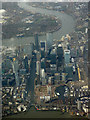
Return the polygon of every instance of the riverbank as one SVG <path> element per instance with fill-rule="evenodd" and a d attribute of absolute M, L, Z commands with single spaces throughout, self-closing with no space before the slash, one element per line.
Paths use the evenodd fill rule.
<path fill-rule="evenodd" d="M 58 20 L 59 18 L 61 22 L 61 26 L 60 30 L 58 27 L 57 31 L 55 30 L 54 32 L 52 29 L 53 35 L 53 41 L 54 39 L 56 40 L 60 40 L 61 37 L 67 35 L 65 34 L 70 34 L 73 30 L 74 32 L 74 24 L 75 26 L 74 21 L 74 19 L 70 16 L 64 13 L 59 12 L 52 10 L 41 9 L 37 8 L 38 9 L 33 8 L 25 3 L 18 3 L 18 5 L 21 9 L 25 9 L 25 11 L 27 11 L 31 13 L 32 12 L 37 13 L 41 13 L 42 15 L 46 14 L 48 16 L 54 16 L 58 18 Z M 2 39 L 2 45 L 11 47 L 12 46 L 16 46 L 23 45 L 27 44 L 34 43 L 34 37 L 33 35 L 29 37 L 27 36 L 26 38 L 25 36 L 19 37 L 14 37 L 10 39 Z M 39 41 L 43 41 L 41 40 L 45 41 L 47 38 L 46 39 L 46 34 L 43 34 L 39 36 Z"/>
<path fill-rule="evenodd" d="M 50 32 L 50 33 L 55 32 L 61 28 L 61 20 L 56 18 L 55 16 L 50 16 L 43 14 L 45 15 L 43 15 L 39 13 L 30 12 L 30 13 L 26 10 L 25 9 L 21 9 L 18 5 L 18 2 L 14 7 L 17 9 L 15 10 L 14 11 L 13 7 L 14 4 L 9 3 L 12 5 L 9 8 L 5 6 L 8 6 L 7 2 L 5 5 L 5 2 L 2 6 L 6 11 L 5 16 L 4 14 L 4 19 L 6 15 L 9 14 L 8 16 L 9 16 L 7 20 L 6 18 L 6 23 L 4 24 L 3 22 L 2 27 L 3 27 L 2 32 L 3 30 L 2 34 L 2 38 L 5 39 L 15 37 L 19 38 L 19 37 L 23 38 L 21 37 L 28 37 L 32 36 L 36 33 L 38 33 L 38 35 L 43 35 Z M 12 11 L 14 12 L 11 12 Z"/>

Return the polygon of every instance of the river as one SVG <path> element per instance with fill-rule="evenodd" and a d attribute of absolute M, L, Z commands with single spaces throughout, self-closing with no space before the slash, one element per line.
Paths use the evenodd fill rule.
<path fill-rule="evenodd" d="M 39 8 L 35 8 L 31 6 L 24 2 L 20 2 L 19 1 L 18 6 L 28 11 L 33 11 L 31 12 L 39 13 L 51 16 L 55 16 L 59 18 L 57 19 L 60 19 L 62 23 L 62 25 L 61 29 L 57 30 L 59 31 L 53 32 L 53 39 L 58 40 L 60 40 L 61 37 L 72 32 L 73 31 L 74 31 L 75 22 L 72 16 L 68 15 L 67 14 L 52 10 L 50 10 Z M 9 47 L 12 46 L 24 45 L 26 44 L 33 43 L 34 41 L 34 37 L 27 37 L 19 38 L 15 37 L 17 38 L 6 39 L 2 40 L 2 45 L 9 46 Z M 46 40 L 46 36 L 44 34 L 43 36 L 39 36 L 39 40 Z"/>

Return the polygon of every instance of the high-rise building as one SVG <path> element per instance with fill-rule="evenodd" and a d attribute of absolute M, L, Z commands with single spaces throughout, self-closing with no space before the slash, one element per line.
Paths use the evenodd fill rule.
<path fill-rule="evenodd" d="M 63 66 L 63 49 L 60 43 L 57 48 L 57 69 L 60 70 L 61 66 L 62 64 Z"/>
<path fill-rule="evenodd" d="M 66 71 L 64 71 L 67 75 L 66 76 L 66 80 L 73 80 L 73 64 L 70 64 L 66 65 L 64 70 Z"/>
<path fill-rule="evenodd" d="M 47 50 L 50 46 L 51 48 L 51 46 L 53 42 L 53 34 L 52 33 L 48 33 L 46 34 L 47 38 Z"/>
<path fill-rule="evenodd" d="M 28 61 L 28 57 L 26 56 L 24 56 L 24 66 L 26 70 L 27 74 L 29 72 L 29 68 Z"/>
<path fill-rule="evenodd" d="M 51 64 L 56 64 L 56 49 L 52 49 L 50 55 Z"/>
<path fill-rule="evenodd" d="M 16 58 L 13 58 L 12 66 L 13 68 L 13 73 L 15 73 L 16 86 L 19 86 L 19 81 L 18 72 L 19 68 L 18 61 L 17 62 Z"/>
<path fill-rule="evenodd" d="M 40 41 L 40 47 L 44 49 L 45 53 L 47 50 L 46 41 Z"/>
<path fill-rule="evenodd" d="M 41 69 L 41 77 L 44 78 L 45 78 L 45 73 L 44 69 Z"/>
<path fill-rule="evenodd" d="M 50 68 L 52 71 L 56 71 L 57 68 L 56 63 L 57 60 L 56 55 L 56 49 L 54 49 L 56 48 L 52 49 L 49 56 L 50 62 Z"/>
<path fill-rule="evenodd" d="M 36 74 L 39 75 L 40 75 L 40 61 L 37 61 L 36 64 Z"/>
<path fill-rule="evenodd" d="M 41 69 L 40 76 L 42 84 L 42 85 L 46 85 L 45 72 L 45 70 L 43 69 Z"/>
<path fill-rule="evenodd" d="M 34 48 L 34 47 L 33 43 L 28 44 L 27 46 L 27 44 L 21 47 L 23 47 L 23 54 L 26 55 L 26 53 L 28 57 L 32 57 L 32 52 Z"/>
<path fill-rule="evenodd" d="M 70 50 L 64 50 L 64 61 L 66 65 L 70 63 Z"/>
<path fill-rule="evenodd" d="M 35 46 L 36 50 L 39 50 L 39 43 L 38 38 L 38 34 L 35 34 Z"/>
<path fill-rule="evenodd" d="M 45 52 L 44 48 L 41 48 L 41 59 L 44 58 L 45 58 Z"/>
<path fill-rule="evenodd" d="M 39 51 L 36 52 L 37 61 L 40 61 L 40 58 L 41 56 Z"/>
<path fill-rule="evenodd" d="M 57 48 L 57 50 L 58 62 L 62 63 L 63 57 L 63 49 L 60 43 Z"/>
<path fill-rule="evenodd" d="M 41 69 L 45 69 L 44 70 L 46 69 L 45 60 L 43 57 L 41 60 Z"/>

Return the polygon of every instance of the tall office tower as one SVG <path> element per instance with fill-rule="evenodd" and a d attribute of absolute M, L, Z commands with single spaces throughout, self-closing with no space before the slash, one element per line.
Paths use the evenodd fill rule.
<path fill-rule="evenodd" d="M 36 64 L 36 74 L 39 75 L 40 75 L 40 61 L 37 61 Z"/>
<path fill-rule="evenodd" d="M 57 58 L 56 57 L 56 49 L 55 48 L 51 50 L 50 55 L 50 69 L 54 71 L 56 71 L 57 68 L 56 63 Z"/>
<path fill-rule="evenodd" d="M 13 68 L 13 73 L 15 73 L 16 86 L 19 86 L 19 81 L 18 72 L 19 68 L 18 61 L 17 62 L 16 58 L 13 58 L 12 66 Z"/>
<path fill-rule="evenodd" d="M 23 54 L 26 55 L 26 53 L 28 57 L 32 57 L 32 53 L 33 49 L 34 48 L 33 43 L 31 43 L 29 44 L 27 46 L 27 44 L 23 46 Z"/>
<path fill-rule="evenodd" d="M 29 68 L 28 61 L 28 57 L 26 56 L 24 56 L 24 66 L 26 70 L 27 74 L 29 72 Z"/>
<path fill-rule="evenodd" d="M 40 61 L 40 58 L 41 56 L 39 51 L 37 51 L 36 54 L 37 61 Z"/>
<path fill-rule="evenodd" d="M 40 45 L 41 49 L 43 48 L 46 53 L 47 50 L 46 41 L 40 41 Z"/>
<path fill-rule="evenodd" d="M 45 60 L 43 57 L 41 60 L 41 69 L 45 69 L 44 70 L 46 69 Z"/>
<path fill-rule="evenodd" d="M 44 69 L 41 69 L 40 73 L 40 77 L 42 82 L 42 85 L 45 85 L 46 84 L 45 73 Z"/>
<path fill-rule="evenodd" d="M 44 48 L 41 48 L 41 52 L 40 50 L 41 54 L 41 59 L 44 58 L 45 58 L 45 52 Z"/>
<path fill-rule="evenodd" d="M 51 48 L 51 46 L 53 42 L 53 34 L 52 33 L 48 33 L 46 34 L 47 38 L 47 50 L 50 46 Z"/>
<path fill-rule="evenodd" d="M 56 49 L 55 48 L 51 50 L 50 55 L 51 64 L 56 64 Z"/>
<path fill-rule="evenodd" d="M 62 65 L 63 61 L 63 49 L 60 43 L 57 48 L 57 56 L 58 60 L 57 63 L 57 67 L 60 67 Z"/>
<path fill-rule="evenodd" d="M 73 68 L 73 65 L 72 64 L 67 64 L 69 65 L 66 65 L 64 70 L 65 70 L 66 75 L 67 73 L 66 77 L 66 80 L 73 80 L 73 70 L 72 72 Z"/>
<path fill-rule="evenodd" d="M 42 78 L 45 78 L 45 73 L 44 69 L 41 69 L 41 70 L 40 74 Z"/>
<path fill-rule="evenodd" d="M 64 50 L 64 57 L 65 65 L 66 65 L 70 63 L 70 50 Z"/>
<path fill-rule="evenodd" d="M 35 34 L 35 46 L 36 50 L 39 50 L 39 43 L 38 38 L 38 34 Z"/>

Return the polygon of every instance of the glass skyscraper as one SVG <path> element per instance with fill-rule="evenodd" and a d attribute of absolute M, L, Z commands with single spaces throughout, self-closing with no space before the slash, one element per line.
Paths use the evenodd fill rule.
<path fill-rule="evenodd" d="M 64 60 L 65 64 L 69 64 L 70 62 L 70 50 L 64 50 Z"/>

